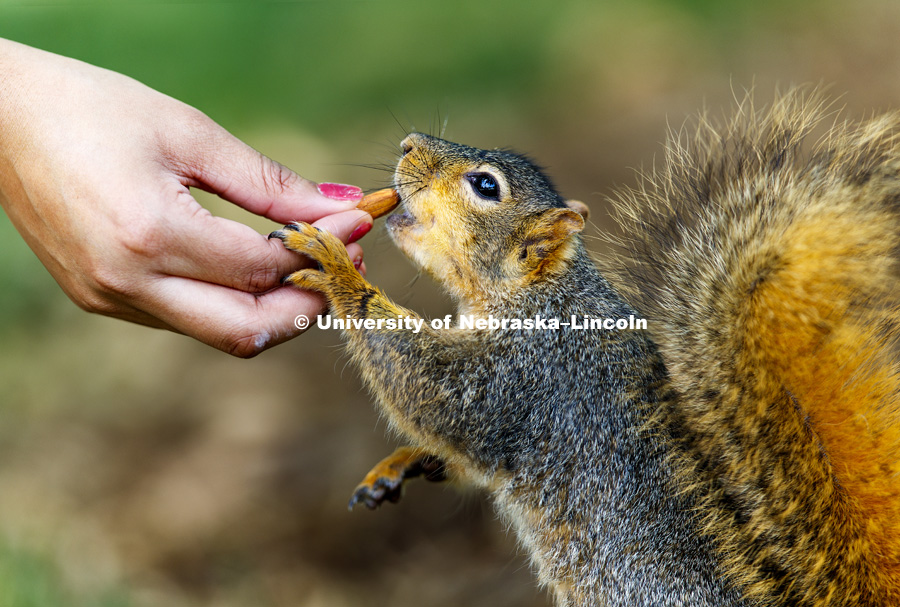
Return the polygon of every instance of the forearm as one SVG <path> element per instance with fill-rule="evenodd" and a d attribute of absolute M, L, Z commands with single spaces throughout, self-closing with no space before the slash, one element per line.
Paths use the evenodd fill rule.
<path fill-rule="evenodd" d="M 358 367 L 369 386 L 379 397 L 391 418 L 400 427 L 409 432 L 434 434 L 439 432 L 439 422 L 433 419 L 434 413 L 455 406 L 458 396 L 448 387 L 461 373 L 461 361 L 472 358 L 472 353 L 465 346 L 465 335 L 457 330 L 433 328 L 430 322 L 413 311 L 396 304 L 380 290 L 347 267 L 345 280 L 332 280 L 327 295 L 330 302 L 330 315 L 326 320 L 328 329 L 341 329 L 354 364 Z"/>
<path fill-rule="evenodd" d="M 493 431 L 492 423 L 484 419 L 484 410 L 491 405 L 484 400 L 484 368 L 478 364 L 480 355 L 468 347 L 465 337 L 454 330 L 445 332 L 431 329 L 426 321 L 422 329 L 406 328 L 391 330 L 350 330 L 344 332 L 351 357 L 368 387 L 393 425 L 418 445 L 446 459 L 455 459 L 462 456 L 484 469 L 490 465 L 484 455 L 472 452 L 473 437 Z M 425 320 L 414 316 L 409 322 Z M 379 316 L 367 316 L 372 320 Z"/>
<path fill-rule="evenodd" d="M 15 157 L 21 148 L 21 131 L 27 118 L 24 112 L 23 101 L 29 89 L 30 73 L 34 68 L 31 52 L 40 52 L 17 43 L 0 38 L 0 157 L 7 159 Z"/>
<path fill-rule="evenodd" d="M 0 38 L 0 203 L 21 232 L 11 205 L 27 198 L 27 192 L 20 174 L 23 161 L 22 157 L 28 146 L 24 133 L 29 127 L 34 118 L 24 102 L 32 88 L 30 71 L 35 68 L 28 47 Z"/>
<path fill-rule="evenodd" d="M 393 424 L 417 444 L 446 459 L 464 458 L 488 479 L 502 467 L 517 467 L 523 457 L 532 458 L 537 456 L 522 449 L 525 444 L 530 449 L 535 430 L 551 432 L 550 419 L 543 423 L 528 418 L 534 411 L 514 404 L 518 402 L 551 402 L 554 379 L 546 368 L 520 364 L 511 352 L 529 347 L 515 331 L 477 331 L 448 327 L 443 319 L 435 319 L 435 329 L 430 322 L 395 304 L 377 290 L 373 295 L 357 297 L 351 306 L 342 305 L 334 312 L 341 314 L 353 311 L 360 324 L 369 321 L 371 328 L 352 328 L 344 331 L 350 355 L 369 388 Z M 396 321 L 395 328 L 378 329 L 378 320 Z"/>

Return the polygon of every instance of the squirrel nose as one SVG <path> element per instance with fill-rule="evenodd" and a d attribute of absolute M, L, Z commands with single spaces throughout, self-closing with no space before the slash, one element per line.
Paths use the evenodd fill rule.
<path fill-rule="evenodd" d="M 406 156 L 413 149 L 414 145 L 412 136 L 408 136 L 402 140 L 400 144 L 401 152 L 401 157 Z"/>
<path fill-rule="evenodd" d="M 402 140 L 400 144 L 401 152 L 401 157 L 405 156 L 414 149 L 419 142 L 423 139 L 423 135 L 419 133 L 412 133 Z"/>

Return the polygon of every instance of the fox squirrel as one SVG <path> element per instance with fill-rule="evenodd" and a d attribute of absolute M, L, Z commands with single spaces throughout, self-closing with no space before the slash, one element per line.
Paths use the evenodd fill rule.
<path fill-rule="evenodd" d="M 459 325 L 412 330 L 346 329 L 350 355 L 393 426 L 416 446 L 400 450 L 373 470 L 353 497 L 371 506 L 398 498 L 403 479 L 420 474 L 455 478 L 487 489 L 561 606 L 900 605 L 900 422 L 898 412 L 897 324 L 900 319 L 896 258 L 900 245 L 900 117 L 886 116 L 857 124 L 835 123 L 814 147 L 804 143 L 826 115 L 819 97 L 796 92 L 780 97 L 767 112 L 741 103 L 736 118 L 718 129 L 701 119 L 696 136 L 670 136 L 664 163 L 614 199 L 624 230 L 620 253 L 598 270 L 582 243 L 585 206 L 564 200 L 528 158 L 504 151 L 476 149 L 417 133 L 405 138 L 394 180 L 404 208 L 387 219 L 387 230 L 401 249 L 440 282 L 459 304 Z M 390 319 L 416 317 L 358 274 L 339 240 L 304 223 L 273 232 L 289 248 L 316 260 L 320 268 L 299 270 L 285 280 L 325 294 L 334 318 Z M 571 326 L 463 328 L 462 317 L 477 319 L 560 319 Z M 625 319 L 646 318 L 647 330 L 575 328 L 588 319 Z"/>

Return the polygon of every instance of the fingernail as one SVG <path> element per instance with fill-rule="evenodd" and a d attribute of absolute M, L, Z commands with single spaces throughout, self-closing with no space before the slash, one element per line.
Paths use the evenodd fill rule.
<path fill-rule="evenodd" d="M 333 183 L 319 183 L 317 188 L 320 193 L 325 196 L 332 199 L 342 201 L 358 201 L 363 197 L 363 193 L 360 188 L 352 185 Z"/>
<path fill-rule="evenodd" d="M 357 256 L 353 261 L 354 269 L 359 270 L 363 261 L 361 256 Z"/>
<path fill-rule="evenodd" d="M 373 223 L 363 223 L 356 228 L 351 234 L 347 242 L 347 244 L 353 243 L 360 239 L 370 231 L 372 227 Z"/>

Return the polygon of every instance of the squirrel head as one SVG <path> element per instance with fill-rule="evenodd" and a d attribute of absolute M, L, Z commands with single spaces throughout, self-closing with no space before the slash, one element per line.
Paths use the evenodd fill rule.
<path fill-rule="evenodd" d="M 388 232 L 403 252 L 445 286 L 458 300 L 473 303 L 494 297 L 505 299 L 515 295 L 521 289 L 560 273 L 581 245 L 576 235 L 583 229 L 588 207 L 577 201 L 565 201 L 538 167 L 525 157 L 508 151 L 478 149 L 414 132 L 401 142 L 402 154 L 395 173 L 395 186 L 403 203 L 402 211 L 391 216 L 387 222 Z"/>

